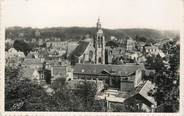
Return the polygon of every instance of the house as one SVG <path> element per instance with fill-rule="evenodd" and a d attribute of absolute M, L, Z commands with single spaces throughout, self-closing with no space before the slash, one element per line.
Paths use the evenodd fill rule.
<path fill-rule="evenodd" d="M 8 45 L 13 46 L 15 40 L 13 40 L 9 38 L 8 38 L 6 39 L 5 40 L 5 44 L 10 44 Z"/>
<path fill-rule="evenodd" d="M 7 51 L 9 52 L 5 52 L 6 66 L 14 67 L 15 68 L 20 65 L 23 61 L 25 57 L 24 53 L 20 51 L 18 51 L 14 48 L 11 48 Z"/>
<path fill-rule="evenodd" d="M 138 63 L 145 63 L 147 60 L 145 56 L 144 55 L 140 55 L 139 57 L 138 55 L 137 62 Z"/>
<path fill-rule="evenodd" d="M 32 52 L 34 51 L 32 51 L 28 53 L 26 57 L 27 59 L 31 59 L 34 58 L 35 59 L 36 58 L 37 60 L 38 56 L 38 52 L 36 51 Z"/>
<path fill-rule="evenodd" d="M 73 69 L 71 67 L 67 66 L 53 66 L 51 69 L 51 73 L 52 81 L 56 80 L 58 78 L 65 78 L 67 82 L 68 81 L 73 80 Z"/>
<path fill-rule="evenodd" d="M 143 52 L 143 49 L 146 44 L 146 42 L 137 42 L 137 47 L 138 51 Z"/>
<path fill-rule="evenodd" d="M 135 51 L 136 50 L 135 47 L 136 43 L 129 35 L 127 38 L 126 36 L 127 44 L 126 45 L 127 51 Z"/>
<path fill-rule="evenodd" d="M 6 54 L 10 57 L 14 57 L 17 56 L 17 52 L 19 52 L 14 48 L 10 48 L 7 53 L 9 54 Z"/>
<path fill-rule="evenodd" d="M 154 110 L 155 107 L 156 109 L 156 104 L 157 106 L 155 99 L 151 96 L 149 96 L 149 92 L 154 89 L 155 85 L 152 83 L 150 82 L 152 81 L 145 81 L 143 82 L 132 91 L 129 93 L 129 97 L 127 97 L 127 99 L 123 102 L 126 104 L 133 105 L 134 107 L 136 106 L 137 108 L 147 112 L 153 112 Z"/>
<path fill-rule="evenodd" d="M 96 95 L 96 100 L 105 100 L 106 102 L 106 109 L 107 111 L 111 111 L 112 108 L 113 110 L 113 104 L 118 104 L 122 106 L 125 111 L 129 110 L 129 111 L 133 110 L 134 112 L 137 108 L 138 111 L 153 112 L 155 109 L 157 105 L 156 101 L 155 100 L 152 96 L 149 96 L 149 92 L 154 89 L 155 85 L 153 84 L 149 81 L 141 81 L 138 86 L 135 87 L 135 88 L 128 92 L 124 92 L 111 89 L 108 89 L 103 92 Z"/>
<path fill-rule="evenodd" d="M 17 55 L 19 58 L 25 58 L 25 56 L 23 52 L 19 51 L 18 50 Z"/>
<path fill-rule="evenodd" d="M 29 68 L 27 67 L 32 68 L 34 69 L 35 68 L 42 68 L 43 66 L 43 64 L 40 59 L 30 58 L 25 58 L 22 64 L 23 69 L 24 68 Z"/>
<path fill-rule="evenodd" d="M 68 65 L 71 63 L 67 60 L 63 59 L 55 60 L 51 59 L 47 59 L 44 61 L 45 67 L 46 69 L 51 70 L 52 67 L 55 66 L 63 66 Z"/>
<path fill-rule="evenodd" d="M 74 73 L 73 71 L 74 77 L 74 79 L 94 80 L 100 80 L 104 82 L 109 88 L 113 88 L 117 89 L 121 91 L 131 91 L 134 87 L 138 86 L 138 85 L 142 78 L 142 71 L 145 70 L 144 66 L 143 64 L 135 65 L 137 64 L 132 64 L 114 65 L 96 64 L 76 64 L 74 67 Z"/>
<path fill-rule="evenodd" d="M 108 64 L 112 64 L 113 63 L 113 59 L 119 58 L 118 59 L 120 60 L 125 58 L 125 50 L 127 50 L 122 47 L 116 47 L 114 48 L 110 47 L 106 47 L 106 55 L 105 53 L 106 57 L 106 63 Z"/>
<path fill-rule="evenodd" d="M 166 56 L 165 55 L 162 51 L 163 50 L 161 50 L 157 47 L 153 45 L 149 45 L 144 47 L 144 52 L 150 55 L 156 55 L 154 56 L 159 55 L 162 57 L 162 58 Z"/>
<path fill-rule="evenodd" d="M 139 52 L 135 52 L 130 54 L 129 55 L 128 57 L 133 60 L 136 61 L 137 61 L 140 54 Z"/>
<path fill-rule="evenodd" d="M 112 41 L 117 41 L 118 40 L 115 36 L 111 36 L 110 39 Z"/>
<path fill-rule="evenodd" d="M 18 68 L 16 67 L 20 66 L 21 62 L 18 58 L 19 57 L 7 57 L 6 60 L 6 66 L 14 68 Z"/>
<path fill-rule="evenodd" d="M 21 72 L 22 70 L 22 77 L 32 81 L 33 82 L 37 82 L 35 83 L 41 84 L 41 82 L 45 82 L 44 77 L 44 75 L 42 69 L 38 68 L 32 68 L 26 67 L 28 68 L 22 68 Z"/>
<path fill-rule="evenodd" d="M 40 49 L 42 50 L 38 51 L 38 57 L 41 61 L 43 63 L 47 57 L 48 55 L 48 53 L 46 49 Z"/>
<path fill-rule="evenodd" d="M 8 54 L 4 54 L 7 55 L 9 57 L 14 57 L 25 58 L 25 56 L 23 52 L 19 51 L 18 51 L 14 48 L 10 48 L 7 53 Z"/>

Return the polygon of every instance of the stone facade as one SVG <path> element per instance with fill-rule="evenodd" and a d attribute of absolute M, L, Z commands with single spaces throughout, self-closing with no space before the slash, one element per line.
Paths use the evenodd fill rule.
<path fill-rule="evenodd" d="M 135 42 L 131 37 L 127 37 L 127 51 L 134 51 L 135 49 Z"/>
<path fill-rule="evenodd" d="M 97 26 L 97 30 L 98 30 L 94 39 L 95 54 L 95 63 L 98 64 L 105 64 L 105 37 L 103 31 L 101 27 L 100 19 L 98 19 Z"/>
<path fill-rule="evenodd" d="M 100 20 L 98 20 L 97 25 L 97 32 L 94 38 L 89 38 L 89 37 L 85 39 L 80 41 L 79 44 L 73 52 L 73 54 L 71 60 L 72 64 L 81 63 L 99 64 L 105 64 L 105 37 L 101 28 L 101 25 Z"/>

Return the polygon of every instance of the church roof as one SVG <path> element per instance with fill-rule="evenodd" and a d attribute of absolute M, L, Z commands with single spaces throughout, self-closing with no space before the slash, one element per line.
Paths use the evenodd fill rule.
<path fill-rule="evenodd" d="M 119 76 L 127 76 L 133 73 L 138 69 L 144 70 L 144 66 L 140 65 L 132 64 L 114 65 L 98 64 L 76 64 L 74 67 L 74 73 L 81 74 L 79 73 L 84 74 L 103 74 L 101 73 L 106 72 L 106 74 L 109 74 Z"/>
<path fill-rule="evenodd" d="M 88 46 L 90 43 L 89 41 L 80 41 L 79 45 L 77 47 L 74 51 L 73 53 L 75 53 L 72 55 L 80 57 L 85 51 Z"/>

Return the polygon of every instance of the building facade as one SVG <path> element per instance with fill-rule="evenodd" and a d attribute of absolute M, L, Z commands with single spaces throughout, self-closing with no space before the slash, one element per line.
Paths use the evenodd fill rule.
<path fill-rule="evenodd" d="M 73 52 L 71 60 L 71 64 L 82 63 L 82 64 L 86 63 L 93 64 L 105 64 L 105 37 L 102 29 L 101 26 L 100 20 L 98 18 L 97 27 L 97 32 L 94 38 L 92 38 L 88 37 L 83 40 L 80 41 L 79 44 Z"/>
<path fill-rule="evenodd" d="M 97 31 L 96 35 L 94 39 L 95 54 L 95 64 L 105 64 L 105 37 L 103 31 L 101 27 L 101 23 L 99 18 L 97 24 Z"/>

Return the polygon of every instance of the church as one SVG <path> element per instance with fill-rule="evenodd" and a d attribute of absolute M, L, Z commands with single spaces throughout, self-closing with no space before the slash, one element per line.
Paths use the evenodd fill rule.
<path fill-rule="evenodd" d="M 80 63 L 82 64 L 86 63 L 91 64 L 105 64 L 105 38 L 101 25 L 101 24 L 99 17 L 96 25 L 96 29 L 97 31 L 94 37 L 95 38 L 85 38 L 85 39 L 80 41 L 78 46 L 77 47 L 74 51 L 72 55 L 71 62 L 74 66 L 76 63 Z"/>

